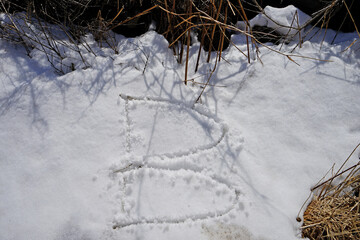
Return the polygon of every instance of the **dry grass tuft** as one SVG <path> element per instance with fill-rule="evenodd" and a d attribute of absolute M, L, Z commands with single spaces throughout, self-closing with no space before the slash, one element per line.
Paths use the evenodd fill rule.
<path fill-rule="evenodd" d="M 360 181 L 360 162 L 344 170 L 342 169 L 360 145 L 359 143 L 351 154 L 334 176 L 316 186 L 312 189 L 314 196 L 304 213 L 304 217 L 303 226 L 301 227 L 302 233 L 302 237 L 312 240 L 356 240 L 360 239 L 360 199 L 359 195 Z"/>
<path fill-rule="evenodd" d="M 313 199 L 305 212 L 304 216 L 303 237 L 307 237 L 311 239 L 360 239 L 360 222 L 359 203 L 359 199 L 347 196 L 335 197 L 330 196 L 323 198 L 317 198 Z"/>

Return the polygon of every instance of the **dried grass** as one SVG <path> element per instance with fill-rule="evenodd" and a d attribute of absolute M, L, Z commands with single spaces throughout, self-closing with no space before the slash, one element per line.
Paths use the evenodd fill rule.
<path fill-rule="evenodd" d="M 359 143 L 344 163 L 334 176 L 312 188 L 314 196 L 304 213 L 302 231 L 302 237 L 306 237 L 312 240 L 356 240 L 360 239 L 360 199 L 359 195 L 360 179 L 360 162 L 344 170 L 343 169 L 345 165 L 353 155 L 357 148 L 359 148 L 360 144 Z"/>
<path fill-rule="evenodd" d="M 329 196 L 324 198 L 317 198 L 313 199 L 304 214 L 304 225 L 302 229 L 303 237 L 307 237 L 312 240 L 313 239 L 360 239 L 360 231 L 359 233 L 360 225 L 359 200 L 353 197 L 344 196 L 338 197 Z"/>

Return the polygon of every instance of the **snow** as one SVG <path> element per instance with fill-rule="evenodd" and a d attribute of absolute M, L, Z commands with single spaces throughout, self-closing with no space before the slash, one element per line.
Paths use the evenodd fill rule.
<path fill-rule="evenodd" d="M 263 240 L 300 238 L 299 224 L 295 219 L 313 187 L 332 166 L 339 167 L 359 142 L 360 130 L 360 57 L 358 43 L 344 51 L 357 37 L 355 33 L 339 35 L 335 43 L 331 44 L 335 32 L 328 30 L 325 42 L 321 33 L 304 42 L 301 49 L 297 48 L 292 53 L 306 58 L 291 56 L 295 62 L 262 46 L 259 55 L 261 59 L 250 63 L 232 46 L 223 52 L 223 59 L 218 65 L 199 103 L 194 104 L 202 89 L 196 84 L 184 84 L 184 66 L 177 63 L 164 38 L 152 31 L 134 39 L 127 39 L 116 35 L 118 54 L 108 47 L 99 47 L 91 36 L 85 37 L 95 54 L 89 53 L 81 46 L 64 54 L 63 63 L 57 62 L 59 68 L 73 62 L 76 70 L 65 69 L 66 75 L 56 75 L 43 52 L 34 49 L 30 59 L 23 48 L 0 39 L 0 200 L 0 239 L 10 240 L 127 239 L 197 239 L 240 239 Z M 207 80 L 216 56 L 212 55 L 212 64 L 202 61 L 198 73 L 194 73 L 199 43 L 194 43 L 190 50 L 189 78 L 198 82 Z M 290 7 L 281 11 L 269 8 L 265 11 L 272 16 L 290 16 L 295 8 Z M 238 48 L 246 51 L 246 39 L 239 34 L 231 37 Z M 291 52 L 298 42 L 282 46 L 282 52 Z M 357 163 L 359 154 L 358 150 L 350 160 L 349 164 Z M 86 64 L 80 59 L 76 49 L 82 49 Z M 204 52 L 201 59 L 207 59 Z M 280 47 L 269 45 L 276 50 Z"/>
<path fill-rule="evenodd" d="M 250 27 L 259 26 L 264 26 L 273 29 L 282 35 L 286 36 L 291 39 L 299 32 L 299 28 L 302 35 L 304 31 L 303 28 L 312 18 L 306 14 L 292 5 L 290 5 L 284 8 L 275 8 L 270 6 L 266 6 L 263 11 L 264 12 L 259 14 L 249 21 Z M 244 22 L 239 22 L 238 27 L 245 30 L 245 26 Z"/>

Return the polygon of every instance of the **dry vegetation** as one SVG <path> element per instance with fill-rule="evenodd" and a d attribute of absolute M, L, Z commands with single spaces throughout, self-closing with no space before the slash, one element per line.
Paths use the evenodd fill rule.
<path fill-rule="evenodd" d="M 303 39 L 315 31 L 309 25 L 318 26 L 326 29 L 330 26 L 340 28 L 351 24 L 354 29 L 358 31 L 353 12 L 359 9 L 360 4 L 354 4 L 354 0 L 316 0 L 316 4 L 308 1 L 290 0 L 279 1 L 265 0 L 160 0 L 109 0 L 105 1 L 97 0 L 0 0 L 0 12 L 4 12 L 7 16 L 7 21 L 0 21 L 0 37 L 22 44 L 30 54 L 32 48 L 42 51 L 58 74 L 63 74 L 76 69 L 75 65 L 66 61 L 67 53 L 62 49 L 70 49 L 83 61 L 82 68 L 90 67 L 83 56 L 84 53 L 96 54 L 82 37 L 90 32 L 100 46 L 108 46 L 118 54 L 117 43 L 112 32 L 119 33 L 127 37 L 139 36 L 147 31 L 152 20 L 156 22 L 156 31 L 163 35 L 168 41 L 169 45 L 180 64 L 185 64 L 184 84 L 188 84 L 189 62 L 189 50 L 195 35 L 200 43 L 195 70 L 199 67 L 202 51 L 207 51 L 206 62 L 214 61 L 206 80 L 200 83 L 203 92 L 209 84 L 213 74 L 222 58 L 222 51 L 232 44 L 250 63 L 252 55 L 261 62 L 257 46 L 261 45 L 277 53 L 285 56 L 291 61 L 295 62 L 292 54 L 274 50 L 263 42 L 271 42 L 278 44 L 283 44 L 293 37 L 298 36 L 299 42 L 297 47 L 301 47 Z M 304 10 L 313 17 L 303 26 L 298 25 L 294 16 L 293 25 L 287 28 L 297 31 L 293 36 L 280 34 L 276 29 L 270 29 L 259 26 L 250 26 L 249 19 L 258 13 L 266 14 L 262 8 L 269 4 L 278 7 L 283 7 L 289 4 L 304 7 L 304 3 L 312 7 Z M 246 35 L 247 51 L 242 51 L 231 42 L 231 37 L 233 33 Z M 245 27 L 240 29 L 234 24 L 238 21 L 245 22 Z M 338 11 L 343 12 L 341 16 L 343 21 L 334 20 Z M 306 27 L 305 35 L 297 34 Z M 285 28 L 279 24 L 279 28 Z M 200 101 L 201 93 L 198 98 Z"/>
<path fill-rule="evenodd" d="M 360 162 L 359 162 L 344 170 L 344 167 L 360 145 L 359 143 L 338 171 L 329 179 L 319 184 L 312 189 L 313 194 L 313 198 L 305 210 L 303 218 L 302 236 L 310 239 L 311 240 L 356 240 L 360 239 L 360 198 L 359 194 L 360 188 Z"/>
<path fill-rule="evenodd" d="M 79 42 L 82 35 L 90 32 L 101 45 L 104 41 L 116 51 L 114 40 L 110 38 L 109 30 L 130 37 L 141 35 L 147 31 L 152 20 L 156 22 L 156 30 L 168 40 L 169 44 L 180 63 L 188 64 L 189 49 L 196 35 L 201 45 L 195 70 L 198 69 L 201 51 L 207 51 L 207 62 L 210 61 L 212 53 L 217 55 L 217 62 L 222 59 L 222 51 L 232 44 L 230 35 L 234 33 L 246 35 L 248 46 L 247 52 L 238 51 L 250 61 L 250 48 L 257 49 L 258 45 L 269 41 L 278 44 L 284 43 L 293 36 L 283 36 L 275 30 L 257 26 L 251 28 L 249 21 L 256 13 L 263 12 L 263 7 L 269 4 L 279 7 L 289 4 L 301 5 L 301 1 L 293 0 L 279 1 L 263 0 L 182 0 L 178 1 L 172 0 L 109 0 L 105 1 L 95 0 L 52 0 L 48 1 L 42 0 L 0 0 L 0 11 L 7 13 L 10 17 L 10 22 L 1 22 L 0 37 L 15 40 L 26 45 L 30 42 L 39 42 L 37 38 L 26 41 L 28 29 L 26 29 L 29 25 L 35 22 L 39 28 L 46 32 L 48 41 L 52 41 L 50 32 L 47 32 L 50 23 L 59 25 L 71 42 Z M 311 9 L 305 8 L 308 14 L 312 14 L 313 18 L 308 22 L 326 29 L 331 23 L 336 12 L 346 9 L 343 24 L 348 17 L 357 30 L 351 11 L 354 1 L 328 0 L 317 0 Z M 240 20 L 244 22 L 246 27 L 241 30 L 234 25 Z M 303 38 L 312 31 L 309 31 L 299 39 L 299 47 Z M 301 30 L 294 22 L 292 29 Z M 187 84 L 187 73 L 188 69 L 186 66 L 185 80 Z M 27 45 L 26 47 L 30 49 L 35 46 Z M 22 14 L 11 15 L 17 12 L 22 12 Z"/>
<path fill-rule="evenodd" d="M 280 34 L 276 29 L 270 29 L 259 26 L 250 26 L 249 19 L 259 12 L 265 13 L 262 8 L 268 4 L 280 7 L 290 4 L 297 6 L 303 6 L 302 1 L 294 0 L 275 1 L 269 0 L 156 0 L 109 0 L 105 1 L 97 0 L 0 0 L 0 11 L 5 13 L 8 17 L 7 21 L 1 21 L 0 30 L 0 37 L 23 44 L 29 53 L 35 48 L 44 52 L 52 65 L 58 73 L 64 74 L 70 70 L 74 70 L 74 66 L 63 61 L 66 57 L 61 49 L 67 48 L 73 50 L 82 59 L 84 67 L 89 67 L 82 55 L 80 48 L 94 54 L 90 46 L 81 37 L 90 32 L 101 46 L 108 46 L 118 53 L 117 44 L 113 32 L 122 34 L 127 37 L 139 36 L 147 31 L 152 20 L 156 22 L 156 31 L 163 35 L 168 41 L 169 45 L 180 64 L 185 64 L 185 74 L 184 83 L 187 84 L 188 78 L 189 49 L 196 36 L 200 44 L 195 70 L 199 67 L 202 51 L 207 51 L 206 62 L 215 61 L 212 69 L 207 80 L 201 84 L 205 90 L 218 64 L 222 59 L 222 51 L 232 44 L 231 39 L 231 34 L 242 34 L 246 36 L 247 50 L 243 51 L 237 48 L 250 64 L 252 54 L 261 62 L 258 53 L 258 46 L 262 45 L 279 54 L 283 54 L 291 61 L 295 62 L 291 53 L 276 51 L 263 42 L 271 42 L 278 44 L 283 44 L 293 37 L 299 35 L 299 48 L 305 37 L 314 32 L 310 26 L 302 37 L 299 32 L 310 24 L 326 29 L 330 26 L 337 26 L 339 21 L 333 19 L 339 11 L 343 11 L 342 21 L 338 29 L 350 22 L 357 32 L 356 19 L 352 13 L 359 8 L 358 4 L 354 4 L 354 0 L 317 0 L 313 5 L 306 1 L 311 8 L 305 10 L 313 18 L 303 26 L 298 25 L 294 16 L 293 24 L 288 30 L 295 29 L 296 33 L 292 36 Z M 238 20 L 245 22 L 245 27 L 241 29 L 235 26 Z M 61 30 L 54 31 L 54 25 Z M 211 58 L 214 54 L 217 58 Z"/>

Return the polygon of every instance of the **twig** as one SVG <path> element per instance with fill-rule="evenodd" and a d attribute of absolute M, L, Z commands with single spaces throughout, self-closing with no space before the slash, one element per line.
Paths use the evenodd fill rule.
<path fill-rule="evenodd" d="M 360 161 L 356 164 L 350 167 L 345 170 L 341 171 L 341 170 L 348 161 L 352 155 L 353 155 L 356 150 L 360 145 L 360 142 L 354 149 L 345 161 L 341 166 L 337 173 L 332 177 L 329 179 L 325 181 L 320 184 L 316 185 L 315 187 L 311 188 L 311 191 L 313 191 L 327 183 L 329 182 L 331 183 L 337 177 L 348 171 L 353 169 L 360 165 Z"/>

